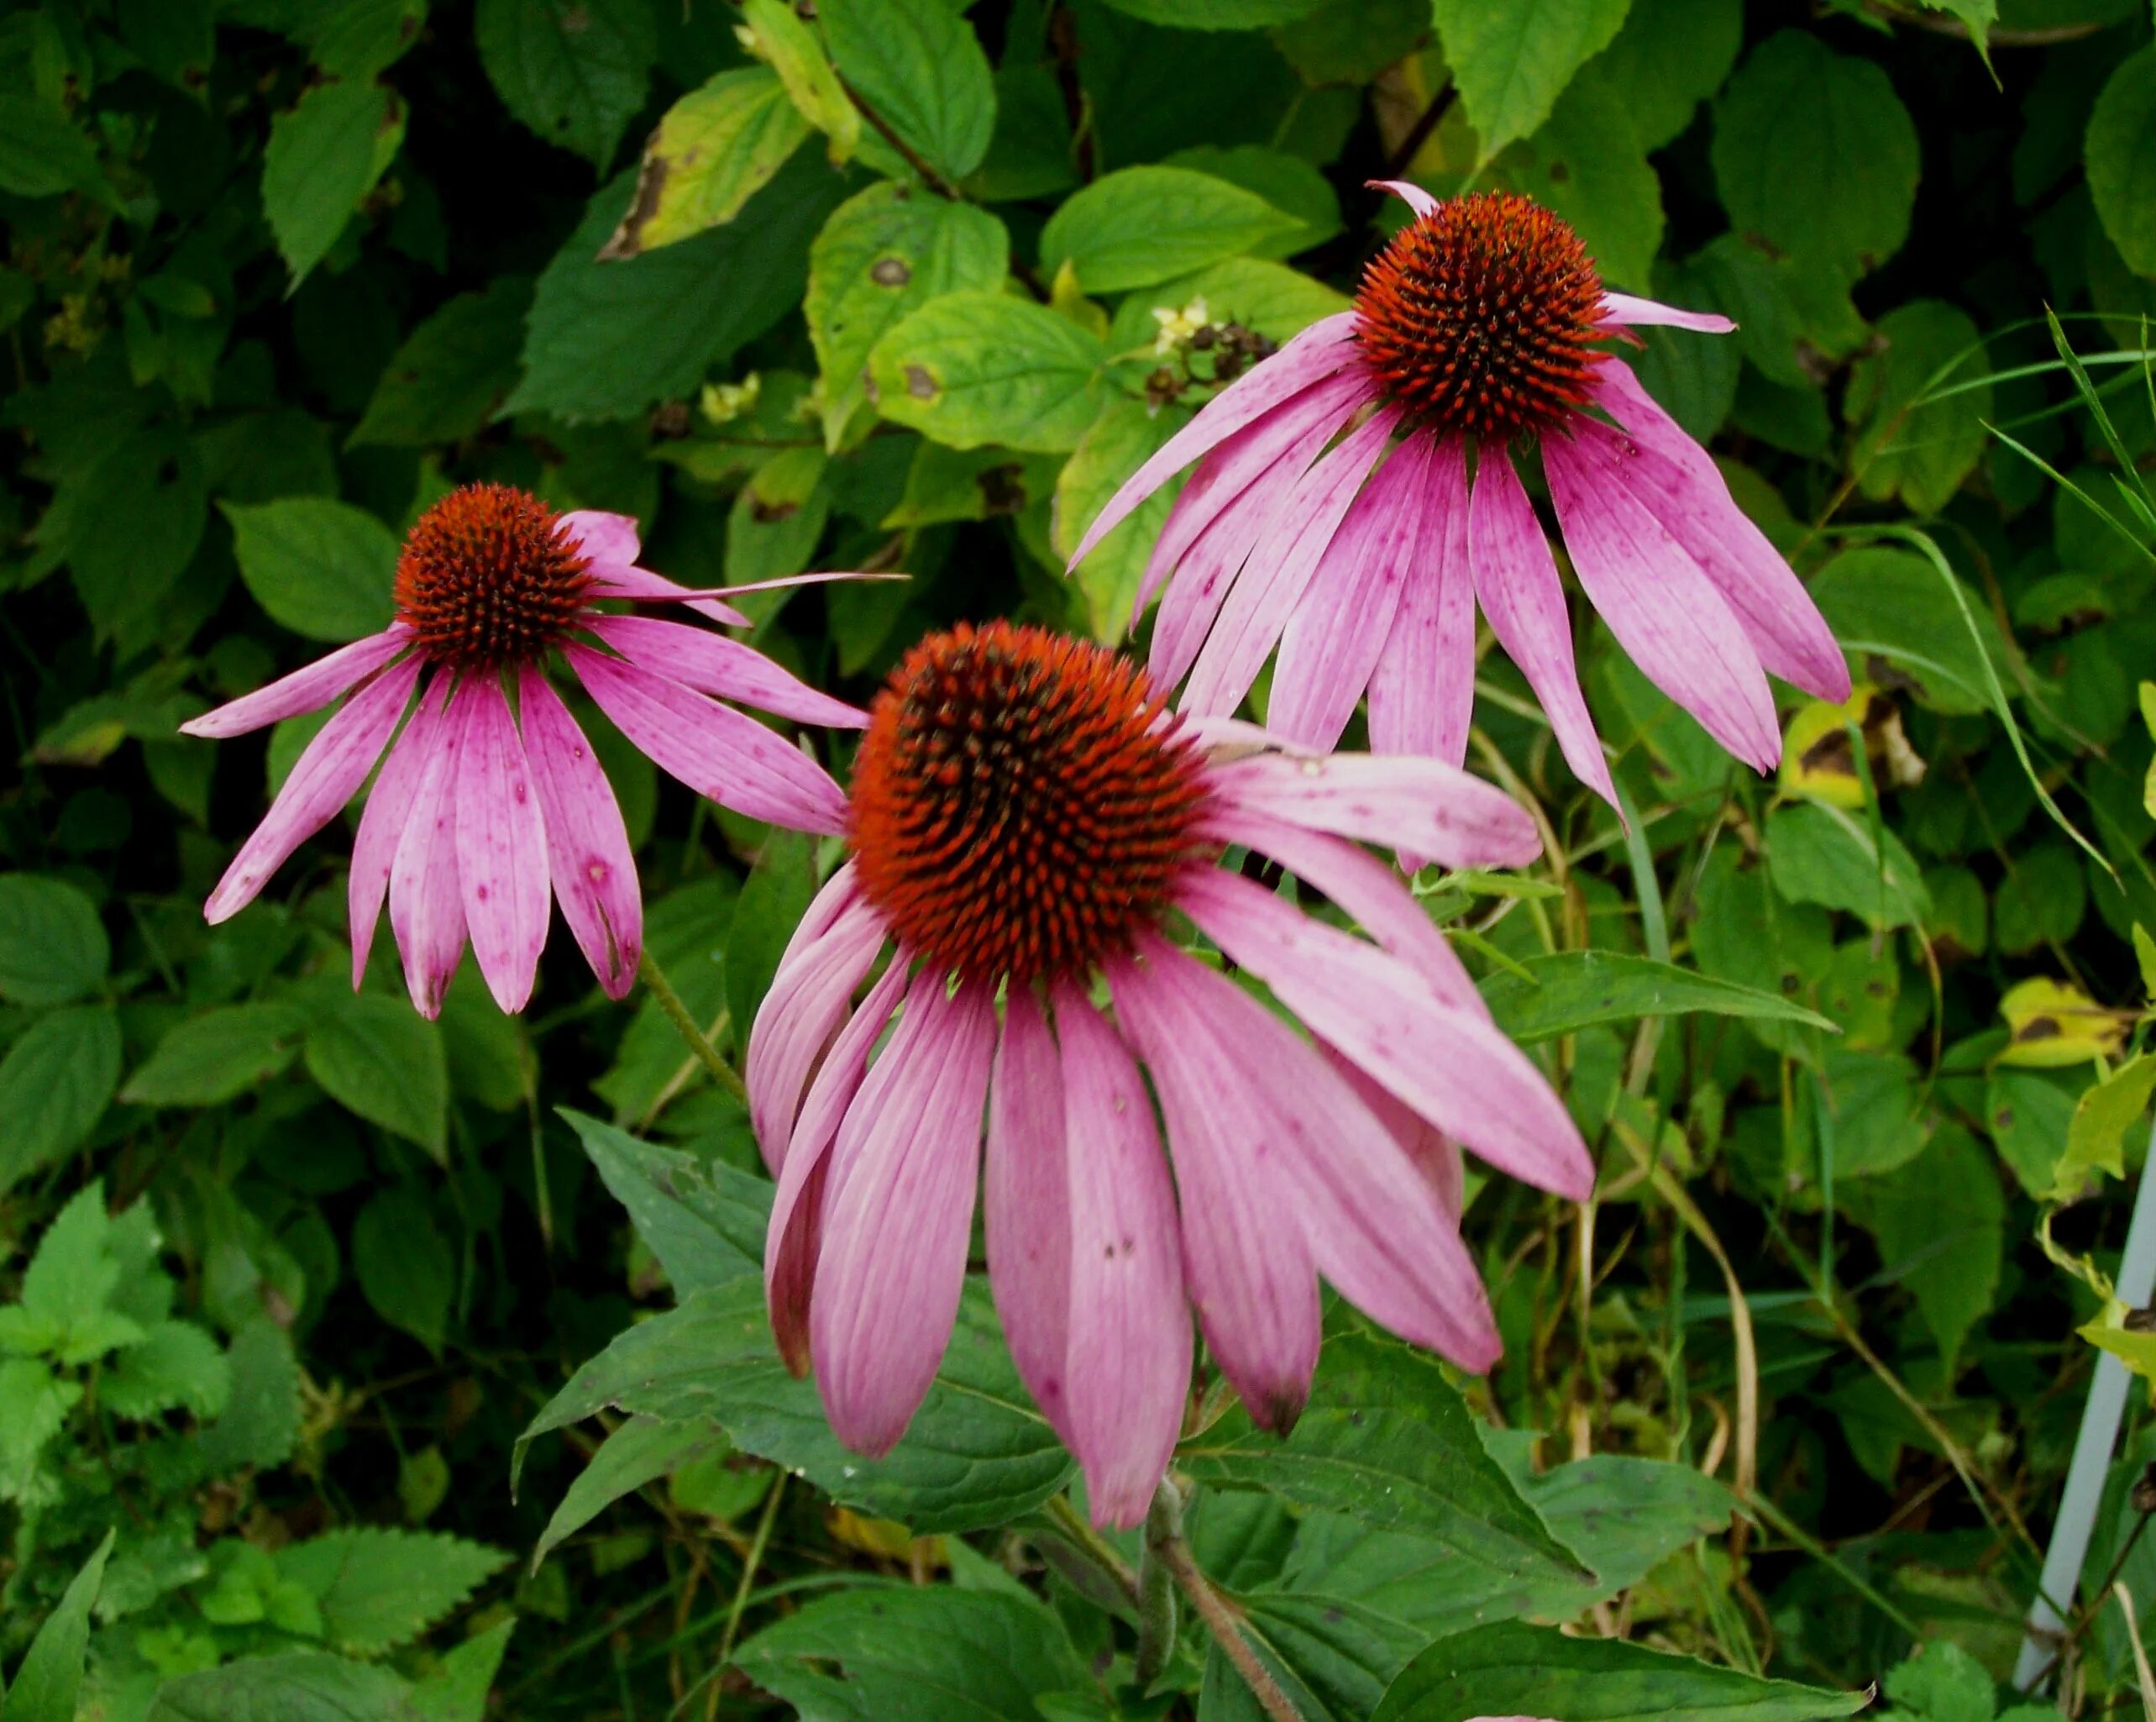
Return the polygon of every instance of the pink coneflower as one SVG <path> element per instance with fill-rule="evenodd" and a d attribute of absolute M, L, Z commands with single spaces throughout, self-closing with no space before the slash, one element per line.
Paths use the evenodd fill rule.
<path fill-rule="evenodd" d="M 1214 398 L 1119 491 L 1084 535 L 1072 564 L 1184 465 L 1203 459 L 1180 495 L 1143 575 L 1137 607 L 1167 582 L 1151 641 L 1151 670 L 1163 688 L 1185 682 L 1179 708 L 1204 715 L 1233 711 L 1277 644 L 1267 722 L 1274 732 L 1312 748 L 1334 744 L 1367 689 L 1372 748 L 1464 761 L 1472 702 L 1476 606 L 1537 695 L 1573 772 L 1613 801 L 1609 774 L 1578 685 L 1565 601 L 1550 547 L 1514 466 L 1525 444 L 1535 443 L 1566 546 L 1583 591 L 1640 669 L 1739 758 L 1766 772 L 1780 759 L 1780 732 L 1765 671 L 1835 702 L 1850 691 L 1845 660 L 1799 580 L 1734 502 L 1713 463 L 1603 344 L 1646 323 L 1726 333 L 1729 320 L 1603 291 L 1592 260 L 1566 223 L 1524 197 L 1490 192 L 1440 202 L 1411 185 L 1391 183 L 1415 214 L 1367 270 L 1354 308 L 1323 319 Z"/>
<path fill-rule="evenodd" d="M 753 1125 L 779 1183 L 765 1260 L 772 1323 L 790 1365 L 813 1364 L 831 1423 L 850 1447 L 879 1455 L 896 1442 L 931 1382 L 952 1329 L 967 1263 L 986 1110 L 986 1243 L 991 1284 L 1017 1367 L 1041 1408 L 1084 1467 L 1097 1518 L 1127 1526 L 1141 1518 L 1178 1435 L 1191 1378 L 1193 1304 L 1212 1356 L 1262 1425 L 1285 1431 L 1306 1399 L 1319 1342 L 1319 1275 L 1387 1327 L 1479 1371 L 1499 1349 L 1484 1291 L 1457 1232 L 1457 1141 L 1516 1176 L 1578 1198 L 1592 1183 L 1582 1140 L 1537 1068 L 1497 1030 L 1451 948 L 1390 868 L 1359 843 L 1406 846 L 1455 866 L 1520 866 L 1539 852 L 1531 819 L 1498 790 L 1430 759 L 1300 754 L 1246 724 L 1214 723 L 1209 748 L 1162 709 L 1143 672 L 1099 646 L 1001 622 L 932 636 L 912 651 L 877 700 L 857 761 L 847 828 L 852 858 L 822 890 L 794 937 L 753 1027 L 746 1065 Z M 1357 938 L 1218 863 L 1229 845 L 1260 853 L 1327 896 L 1372 934 Z M 1220 949 L 1227 971 L 1181 949 L 1169 928 L 1179 914 Z M 857 1010 L 852 995 L 889 947 L 893 958 Z"/>
<path fill-rule="evenodd" d="M 800 750 L 712 695 L 808 722 L 860 727 L 867 715 L 810 689 L 753 648 L 721 634 L 653 617 L 602 613 L 601 601 L 682 601 L 722 622 L 746 623 L 741 613 L 638 567 L 635 522 L 590 511 L 560 516 L 522 490 L 485 483 L 455 491 L 422 514 L 404 544 L 396 577 L 396 618 L 389 627 L 182 726 L 190 735 L 228 738 L 349 698 L 301 755 L 263 821 L 242 847 L 204 906 L 208 921 L 222 922 L 252 900 L 281 864 L 352 800 L 418 696 L 368 799 L 354 847 L 349 890 L 354 986 L 360 982 L 385 896 L 414 1005 L 434 1017 L 469 939 L 485 979 L 502 1010 L 518 1011 L 529 999 L 548 930 L 549 885 L 575 939 L 610 996 L 627 994 L 642 954 L 642 909 L 637 870 L 614 795 L 594 752 L 544 671 L 558 650 L 602 711 L 658 766 L 721 805 L 771 823 L 823 833 L 842 828 L 846 802 L 836 783 Z"/>

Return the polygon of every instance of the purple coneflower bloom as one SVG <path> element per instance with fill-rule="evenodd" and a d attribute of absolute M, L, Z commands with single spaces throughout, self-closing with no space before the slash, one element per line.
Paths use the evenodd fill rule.
<path fill-rule="evenodd" d="M 586 512 L 559 516 L 523 491 L 483 483 L 456 491 L 422 515 L 404 544 L 396 577 L 396 618 L 389 627 L 182 726 L 187 734 L 233 737 L 349 696 L 300 757 L 270 809 L 205 903 L 207 920 L 221 923 L 253 900 L 282 862 L 346 806 L 389 748 L 355 836 L 348 892 L 356 988 L 386 896 L 414 1006 L 434 1017 L 469 939 L 486 984 L 503 1010 L 516 1012 L 529 1000 L 548 925 L 550 885 L 572 933 L 608 994 L 619 999 L 632 985 L 642 949 L 642 908 L 637 871 L 616 798 L 594 752 L 544 671 L 557 649 L 600 707 L 658 766 L 721 805 L 775 824 L 828 834 L 843 827 L 846 802 L 836 782 L 803 753 L 721 697 L 811 723 L 860 727 L 867 715 L 812 690 L 748 645 L 715 633 L 648 616 L 601 613 L 600 601 L 681 601 L 723 622 L 746 623 L 740 612 L 639 567 L 637 526 L 625 516 Z"/>
<path fill-rule="evenodd" d="M 967 1263 L 985 1115 L 986 1245 L 991 1284 L 1017 1367 L 1041 1410 L 1084 1467 L 1095 1516 L 1125 1526 L 1141 1518 L 1179 1434 L 1190 1382 L 1193 1305 L 1213 1357 L 1262 1425 L 1285 1431 L 1305 1402 L 1319 1344 L 1319 1275 L 1385 1326 L 1478 1372 L 1500 1349 L 1483 1289 L 1458 1233 L 1458 1142 L 1512 1174 L 1576 1198 L 1592 1184 L 1582 1139 L 1537 1068 L 1497 1029 L 1449 942 L 1368 843 L 1411 848 L 1454 866 L 1521 866 L 1539 852 L 1529 816 L 1498 790 L 1432 759 L 1302 753 L 1232 720 L 1193 728 L 1165 712 L 1142 670 L 1091 643 L 1001 622 L 932 636 L 912 651 L 877 700 L 858 757 L 847 830 L 852 856 L 818 895 L 789 946 L 752 1032 L 745 1068 L 756 1133 L 779 1181 L 765 1261 L 772 1324 L 789 1365 L 813 1365 L 832 1426 L 850 1447 L 879 1455 L 895 1443 L 930 1386 L 951 1332 Z M 1230 845 L 1256 852 L 1318 890 L 1369 931 L 1367 940 L 1317 920 L 1219 860 Z M 1171 916 L 1185 916 L 1274 1002 L 1172 941 Z M 892 958 L 857 1009 L 852 998 L 888 948 Z"/>
<path fill-rule="evenodd" d="M 1367 270 L 1354 308 L 1323 319 L 1215 396 L 1123 486 L 1089 528 L 1072 564 L 1183 467 L 1198 460 L 1145 570 L 1138 608 L 1167 583 L 1150 649 L 1155 682 L 1183 685 L 1180 710 L 1222 715 L 1236 708 L 1277 643 L 1267 725 L 1310 748 L 1330 748 L 1367 690 L 1372 748 L 1464 761 L 1472 702 L 1476 606 L 1532 687 L 1575 774 L 1613 801 L 1609 774 L 1578 684 L 1564 596 L 1549 543 L 1513 465 L 1520 444 L 1533 439 L 1581 588 L 1640 669 L 1737 757 L 1766 772 L 1779 762 L 1781 738 L 1765 671 L 1830 701 L 1849 696 L 1847 664 L 1801 581 L 1734 502 L 1712 460 L 1602 344 L 1648 323 L 1726 333 L 1730 321 L 1603 290 L 1591 259 L 1566 223 L 1523 197 L 1492 192 L 1438 202 L 1411 185 L 1391 183 L 1415 213 Z"/>

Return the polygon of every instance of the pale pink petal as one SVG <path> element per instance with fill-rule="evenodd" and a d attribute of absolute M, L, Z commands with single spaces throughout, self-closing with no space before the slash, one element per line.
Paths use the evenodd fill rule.
<path fill-rule="evenodd" d="M 1291 535 L 1279 554 L 1257 556 L 1229 594 L 1193 668 L 1178 706 L 1182 710 L 1230 712 L 1241 704 L 1285 627 L 1290 615 L 1333 547 L 1351 506 L 1389 439 L 1399 415 L 1387 407 L 1349 433 L 1313 467 L 1281 518 Z"/>
<path fill-rule="evenodd" d="M 1067 1446 L 1073 1443 L 1067 1392 L 1071 1286 L 1071 1200 L 1062 1077 L 1057 1047 L 1030 987 L 1010 989 L 990 1088 L 984 1196 L 987 1263 L 996 1306 L 1015 1365 L 1036 1404 Z"/>
<path fill-rule="evenodd" d="M 700 613 L 728 626 L 749 627 L 751 618 L 732 606 L 711 597 L 700 597 L 690 589 L 646 570 L 626 564 L 595 566 L 593 595 L 599 597 L 617 597 L 641 602 L 679 602 Z"/>
<path fill-rule="evenodd" d="M 886 930 L 875 910 L 855 895 L 824 934 L 777 971 L 758 1012 L 748 1041 L 743 1077 L 748 1090 L 752 1122 L 768 1168 L 779 1168 L 802 1098 L 818 1062 L 846 1019 L 854 991 L 866 976 L 885 942 Z"/>
<path fill-rule="evenodd" d="M 1130 1529 L 1142 1522 L 1181 1431 L 1193 1358 L 1191 1319 L 1183 1289 L 1176 1199 L 1144 1081 L 1129 1050 L 1079 990 L 1066 984 L 1056 990 L 1055 1005 L 1069 1143 L 1068 1417 L 1095 1524 Z"/>
<path fill-rule="evenodd" d="M 1320 1049 L 1365 1105 L 1394 1138 L 1431 1189 L 1448 1221 L 1457 1228 L 1464 1207 L 1465 1167 L 1458 1145 L 1412 1110 L 1337 1049 L 1320 1041 Z"/>
<path fill-rule="evenodd" d="M 632 517 L 600 511 L 583 510 L 561 515 L 559 525 L 586 559 L 594 574 L 603 575 L 615 568 L 634 568 L 641 549 L 637 523 Z"/>
<path fill-rule="evenodd" d="M 884 1030 L 908 983 L 910 963 L 903 951 L 895 957 L 832 1042 L 815 1076 L 779 1163 L 772 1214 L 767 1231 L 765 1281 L 772 1329 L 783 1359 L 796 1376 L 805 1373 L 809 1363 L 808 1314 L 818 1252 L 829 1153 L 842 1119 L 864 1083 L 870 1052 Z"/>
<path fill-rule="evenodd" d="M 441 714 L 454 681 L 451 674 L 442 671 L 429 682 L 405 728 L 391 749 L 365 805 L 354 842 L 348 885 L 348 916 L 353 953 L 353 984 L 356 991 L 363 980 L 384 899 L 387 894 L 394 858 L 428 760 L 435 751 L 454 740 L 443 732 Z"/>
<path fill-rule="evenodd" d="M 845 827 L 845 795 L 818 764 L 755 720 L 642 667 L 569 642 L 562 649 L 591 696 L 629 739 L 664 769 L 709 799 L 753 818 L 813 833 L 837 833 Z"/>
<path fill-rule="evenodd" d="M 1369 380 L 1359 370 L 1349 370 L 1316 384 L 1222 442 L 1200 461 L 1178 496 L 1147 562 L 1134 606 L 1133 626 L 1154 594 L 1209 527 L 1230 508 L 1255 506 L 1251 487 L 1298 446 L 1309 445 L 1295 472 L 1329 439 L 1354 408 L 1371 396 Z"/>
<path fill-rule="evenodd" d="M 1851 685 L 1847 660 L 1799 577 L 1735 501 L 1713 460 L 1645 392 L 1629 368 L 1614 363 L 1603 367 L 1597 386 L 1597 402 L 1639 441 L 1645 454 L 1624 473 L 1624 483 L 1701 567 L 1735 613 L 1767 670 L 1819 698 L 1838 703 L 1849 698 Z"/>
<path fill-rule="evenodd" d="M 1616 292 L 1605 291 L 1603 301 L 1603 320 L 1617 325 L 1670 326 L 1708 333 L 1729 333 L 1739 326 L 1727 317 L 1712 313 L 1687 311 L 1652 300 Z"/>
<path fill-rule="evenodd" d="M 1351 339 L 1356 314 L 1349 310 L 1325 318 L 1300 332 L 1283 348 L 1224 389 L 1125 482 L 1093 522 L 1066 565 L 1074 570 L 1104 536 L 1178 471 L 1193 462 L 1239 430 L 1353 360 Z"/>
<path fill-rule="evenodd" d="M 1440 201 L 1421 187 L 1411 182 L 1399 180 L 1372 180 L 1365 182 L 1369 187 L 1387 191 L 1400 197 L 1408 204 L 1414 216 L 1419 218 L 1429 215 L 1435 210 Z"/>
<path fill-rule="evenodd" d="M 438 1016 L 446 991 L 463 957 L 466 936 L 456 850 L 454 790 L 464 723 L 459 701 L 467 696 L 462 684 L 447 695 L 397 839 L 390 879 L 389 911 L 412 1001 L 417 1011 L 430 1020 Z"/>
<path fill-rule="evenodd" d="M 1304 593 L 1297 602 L 1282 635 L 1267 708 L 1267 727 L 1305 746 L 1329 749 L 1344 732 L 1387 642 L 1406 584 L 1428 582 L 1433 571 L 1418 564 L 1434 442 L 1427 436 L 1414 436 L 1399 445 L 1356 498 Z"/>
<path fill-rule="evenodd" d="M 1508 458 L 1500 449 L 1485 448 L 1477 467 L 1469 506 L 1468 554 L 1475 591 L 1494 634 L 1529 684 L 1548 717 L 1566 761 L 1580 780 L 1614 806 L 1615 797 L 1606 761 L 1579 686 L 1564 595 L 1549 543 Z"/>
<path fill-rule="evenodd" d="M 527 757 L 539 798 L 553 887 L 571 932 L 609 998 L 625 998 L 633 984 L 642 955 L 643 916 L 638 875 L 622 814 L 610 783 L 584 734 L 553 687 L 538 670 L 527 667 L 520 675 L 520 707 Z"/>
<path fill-rule="evenodd" d="M 1224 843 L 1243 844 L 1264 854 L 1326 895 L 1383 947 L 1408 964 L 1447 1005 L 1487 1018 L 1489 1010 L 1450 942 L 1429 916 L 1396 872 L 1353 843 L 1231 804 L 1214 803 L 1208 811 L 1204 833 Z"/>
<path fill-rule="evenodd" d="M 1184 1278 L 1211 1354 L 1259 1425 L 1283 1434 L 1293 1426 L 1307 1399 L 1321 1338 L 1316 1271 L 1299 1214 L 1280 1124 L 1250 1088 L 1236 1038 L 1251 1032 L 1246 1005 L 1263 1012 L 1246 994 L 1162 940 L 1146 937 L 1138 958 L 1112 960 L 1106 969 L 1119 1020 L 1144 1060 L 1158 1096 L 1178 1187 Z"/>
<path fill-rule="evenodd" d="M 1468 494 L 1463 444 L 1456 438 L 1434 445 L 1419 539 L 1412 552 L 1397 612 L 1368 682 L 1368 727 L 1372 752 L 1427 755 L 1458 767 L 1466 761 L 1474 694 L 1475 662 L 1475 601 L 1467 552 Z"/>
<path fill-rule="evenodd" d="M 847 728 L 866 727 L 869 714 L 816 690 L 751 646 L 724 635 L 654 617 L 633 616 L 591 617 L 584 621 L 588 630 L 632 661 L 694 690 L 809 723 Z"/>
<path fill-rule="evenodd" d="M 227 738 L 322 708 L 398 654 L 409 644 L 410 631 L 399 623 L 386 631 L 354 641 L 286 675 L 178 726 L 182 734 L 210 738 Z"/>
<path fill-rule="evenodd" d="M 764 1018 L 774 996 L 818 990 L 807 971 L 819 968 L 824 938 L 859 899 L 858 872 L 849 860 L 816 892 L 783 950 L 757 1021 L 749 1034 L 742 1075 L 749 1092 L 752 1121 L 766 1166 L 775 1173 L 781 1164 L 807 1083 L 831 1036 L 847 1016 L 851 988 L 838 999 L 827 1030 L 809 1047 L 796 1078 L 791 1070 L 800 1047 L 792 1037 L 805 1023 L 799 1020 L 783 1034 L 767 1035 Z"/>
<path fill-rule="evenodd" d="M 463 697 L 464 723 L 454 789 L 454 841 L 464 915 L 475 959 L 496 1002 L 505 1013 L 516 1014 L 528 1002 L 548 928 L 550 896 L 548 843 L 540 802 L 517 727 L 496 675 L 483 674 L 469 677 Z"/>
<path fill-rule="evenodd" d="M 815 570 L 735 585 L 691 591 L 690 596 L 699 598 L 718 599 L 768 591 L 840 582 L 904 582 L 912 576 L 904 570 Z"/>
<path fill-rule="evenodd" d="M 1267 984 L 1284 1005 L 1431 1123 L 1515 1178 L 1581 1200 L 1592 1187 L 1592 1168 L 1577 1127 L 1540 1072 L 1513 1042 L 1477 1015 L 1445 1007 L 1425 982 L 1387 953 L 1301 912 L 1251 881 L 1214 869 L 1193 869 L 1178 890 L 1178 905 L 1235 963 Z"/>
<path fill-rule="evenodd" d="M 370 773 L 407 705 L 421 666 L 414 659 L 389 669 L 353 696 L 328 722 L 302 753 L 260 823 L 242 845 L 204 905 L 206 921 L 220 924 L 254 899 L 280 864 L 347 805 Z"/>
<path fill-rule="evenodd" d="M 875 1457 L 895 1445 L 931 1383 L 950 1338 L 963 1284 L 979 1169 L 983 1120 L 997 1030 L 989 990 L 969 983 L 947 998 L 943 975 L 929 971 L 913 985 L 905 1016 L 841 1126 L 830 1173 L 809 1321 L 818 1385 L 832 1430 L 847 1446 Z"/>
<path fill-rule="evenodd" d="M 1568 551 L 1583 591 L 1639 669 L 1737 757 L 1771 773 L 1780 759 L 1781 738 L 1765 674 L 1741 626 L 1699 567 L 1647 508 L 1624 487 L 1623 474 L 1639 459 L 1638 443 L 1582 417 L 1569 436 L 1544 438 L 1543 461 Z"/>
<path fill-rule="evenodd" d="M 1276 753 L 1213 763 L 1207 770 L 1209 785 L 1224 801 L 1310 828 L 1424 855 L 1453 868 L 1513 868 L 1529 865 L 1540 852 L 1540 836 L 1529 813 L 1496 786 L 1438 760 L 1414 756 L 1348 753 L 1325 755 Z"/>

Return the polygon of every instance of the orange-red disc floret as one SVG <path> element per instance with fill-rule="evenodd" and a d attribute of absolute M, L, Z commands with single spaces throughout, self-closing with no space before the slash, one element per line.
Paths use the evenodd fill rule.
<path fill-rule="evenodd" d="M 412 528 L 401 552 L 394 586 L 397 617 L 412 629 L 419 649 L 431 659 L 477 671 L 535 662 L 569 633 L 588 601 L 592 584 L 587 559 L 554 511 L 526 491 L 505 485 L 482 482 L 461 488 L 430 507 Z"/>
<path fill-rule="evenodd" d="M 1522 434 L 1545 433 L 1584 404 L 1602 353 L 1591 344 L 1600 333 L 1602 285 L 1593 262 L 1568 224 L 1544 207 L 1513 193 L 1490 192 L 1451 199 L 1411 222 L 1368 266 L 1356 296 L 1357 338 L 1363 356 L 1388 395 L 1414 419 L 1440 433 L 1503 443 Z"/>
<path fill-rule="evenodd" d="M 1178 873 L 1203 852 L 1195 835 L 1207 796 L 1197 750 L 1174 732 L 1144 672 L 1104 648 L 1040 629 L 1000 622 L 930 636 L 908 654 L 878 697 L 855 765 L 848 831 L 863 890 L 902 942 L 938 966 L 990 983 L 1083 977 L 1166 912 Z"/>

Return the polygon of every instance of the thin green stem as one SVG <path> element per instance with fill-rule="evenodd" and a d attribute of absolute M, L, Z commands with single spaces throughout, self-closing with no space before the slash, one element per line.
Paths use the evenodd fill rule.
<path fill-rule="evenodd" d="M 1147 1513 L 1138 1578 L 1138 1639 L 1133 1677 L 1141 1689 L 1149 1690 L 1164 1670 L 1172 1652 L 1177 1630 L 1177 1605 L 1173 1574 L 1162 1551 L 1182 1535 L 1182 1501 L 1173 1483 L 1163 1478 Z"/>
<path fill-rule="evenodd" d="M 746 1105 L 748 1094 L 741 1078 L 722 1057 L 695 1020 L 648 948 L 641 957 L 639 974 L 659 1005 L 692 1051 L 721 1088 Z"/>
<path fill-rule="evenodd" d="M 1136 1607 L 1140 1599 L 1137 1577 L 1114 1546 L 1099 1533 L 1064 1494 L 1057 1494 L 1044 1503 L 1044 1512 L 1062 1535 L 1081 1551 Z"/>

